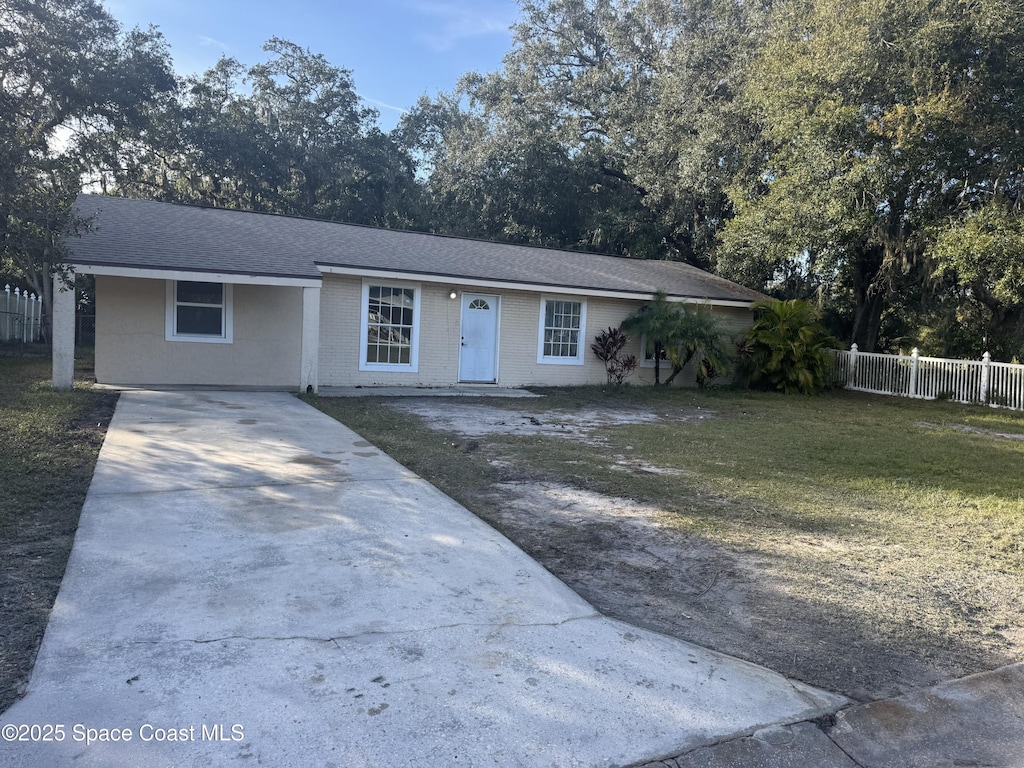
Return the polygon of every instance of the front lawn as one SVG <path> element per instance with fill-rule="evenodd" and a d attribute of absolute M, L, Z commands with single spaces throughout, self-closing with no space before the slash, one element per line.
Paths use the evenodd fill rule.
<path fill-rule="evenodd" d="M 839 392 L 810 398 L 734 391 L 592 388 L 550 390 L 537 400 L 454 398 L 312 399 L 324 409 L 496 526 L 599 608 L 611 615 L 764 664 L 784 674 L 861 699 L 879 698 L 1024 658 L 1024 415 L 1010 411 Z"/>

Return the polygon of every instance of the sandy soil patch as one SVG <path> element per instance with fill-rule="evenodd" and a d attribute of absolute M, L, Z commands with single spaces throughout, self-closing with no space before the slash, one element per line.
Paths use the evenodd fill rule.
<path fill-rule="evenodd" d="M 830 606 L 807 600 L 806 585 L 788 568 L 788 555 L 804 555 L 808 549 L 829 547 L 811 540 L 772 544 L 773 555 L 762 551 L 738 552 L 705 538 L 681 532 L 670 525 L 669 515 L 657 508 L 560 484 L 511 482 L 496 484 L 484 502 L 495 511 L 495 523 L 549 570 L 606 615 L 743 658 L 796 678 L 865 701 L 894 696 L 963 673 L 956 664 L 922 663 L 919 656 L 880 645 L 839 600 Z"/>
<path fill-rule="evenodd" d="M 673 514 L 657 507 L 576 487 L 569 481 L 542 481 L 518 459 L 508 436 L 553 436 L 604 448 L 603 429 L 623 424 L 670 423 L 684 430 L 696 420 L 717 417 L 713 411 L 697 407 L 659 412 L 637 408 L 586 408 L 574 412 L 424 399 L 393 401 L 390 406 L 422 417 L 431 429 L 450 435 L 450 450 L 484 457 L 498 470 L 499 480 L 466 502 L 604 614 L 761 664 L 790 677 L 864 701 L 880 699 L 1014 661 L 1006 645 L 1024 642 L 1014 635 L 1015 617 L 997 615 L 1006 601 L 991 604 L 993 595 L 1024 594 L 1012 574 L 994 574 L 985 580 L 951 571 L 931 583 L 900 580 L 901 569 L 912 568 L 917 554 L 898 545 L 881 547 L 856 537 L 770 533 L 757 537 L 740 522 L 711 538 L 674 523 Z M 724 495 L 694 492 L 684 500 L 695 518 L 742 520 L 762 513 Z M 952 605 L 954 611 L 991 613 L 991 637 L 972 643 L 942 626 Z M 689 475 L 685 467 L 657 467 L 635 456 L 608 451 L 607 471 L 647 475 Z M 552 475 L 573 476 L 573 460 Z M 890 616 L 885 627 L 864 619 L 870 616 Z"/>
<path fill-rule="evenodd" d="M 418 415 L 426 420 L 434 429 L 451 432 L 470 437 L 477 437 L 496 434 L 525 436 L 530 435 L 558 436 L 573 439 L 600 439 L 601 428 L 660 421 L 662 417 L 651 411 L 636 409 L 589 408 L 571 412 L 554 410 L 537 414 L 497 407 L 483 403 L 453 403 L 445 400 L 410 400 L 392 402 L 392 408 Z M 705 408 L 679 409 L 672 419 L 682 422 L 714 417 L 714 413 Z"/>
<path fill-rule="evenodd" d="M 985 436 L 1009 440 L 1024 441 L 1024 434 L 1016 433 L 1008 433 L 984 428 L 976 427 L 965 424 L 952 424 L 944 426 L 928 422 L 918 422 L 918 425 L 926 429 L 936 430 L 946 428 L 950 428 L 960 432 Z"/>

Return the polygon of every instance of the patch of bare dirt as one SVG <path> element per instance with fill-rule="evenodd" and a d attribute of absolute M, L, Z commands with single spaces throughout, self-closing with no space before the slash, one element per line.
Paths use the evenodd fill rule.
<path fill-rule="evenodd" d="M 1024 434 L 1016 433 L 1009 433 L 983 428 L 976 427 L 964 424 L 949 424 L 944 427 L 943 425 L 922 421 L 917 424 L 923 428 L 937 430 L 945 428 L 949 428 L 961 432 L 1003 439 L 1019 441 L 1024 440 Z"/>
<path fill-rule="evenodd" d="M 967 642 L 933 625 L 960 582 L 950 573 L 948 583 L 921 585 L 920 593 L 896 595 L 890 587 L 902 557 L 913 558 L 913 552 L 869 553 L 844 540 L 818 536 L 779 536 L 742 545 L 725 544 L 673 523 L 672 513 L 628 499 L 605 496 L 561 482 L 540 482 L 516 465 L 515 457 L 488 448 L 487 435 L 550 435 L 600 444 L 600 430 L 609 424 L 646 423 L 666 418 L 650 411 L 594 409 L 572 413 L 533 413 L 473 403 L 406 401 L 394 406 L 421 415 L 433 429 L 470 437 L 474 451 L 482 451 L 499 470 L 499 481 L 474 497 L 471 506 L 602 613 L 757 663 L 790 677 L 864 701 L 891 697 L 944 680 L 1015 661 L 996 632 L 990 644 Z M 682 473 L 686 470 L 652 466 L 630 456 L 610 456 L 609 470 L 651 474 Z M 741 504 L 727 497 L 695 493 L 692 503 L 695 517 L 713 510 L 713 506 Z M 695 409 L 669 417 L 674 423 L 715 416 L 707 410 Z M 952 602 L 969 608 L 984 595 L 955 595 Z M 868 616 L 890 615 L 896 628 L 875 626 Z M 990 584 L 991 589 L 1006 592 L 1007 583 Z"/>
<path fill-rule="evenodd" d="M 604 614 L 769 667 L 785 675 L 865 701 L 891 697 L 974 671 L 983 649 L 948 649 L 926 661 L 912 640 L 902 649 L 874 634 L 851 603 L 808 600 L 806 590 L 795 583 L 789 559 L 828 545 L 811 540 L 794 541 L 767 556 L 764 551 L 738 551 L 672 526 L 669 514 L 655 507 L 554 483 L 500 482 L 480 499 L 497 525 L 522 548 Z M 1011 660 L 988 661 L 995 666 Z"/>
<path fill-rule="evenodd" d="M 595 439 L 595 433 L 606 427 L 655 422 L 663 418 L 652 411 L 637 409 L 592 408 L 575 411 L 547 411 L 539 414 L 496 407 L 485 403 L 452 403 L 424 398 L 392 402 L 393 408 L 421 416 L 435 429 L 457 433 L 469 437 L 477 437 L 496 434 L 525 436 L 530 435 L 557 436 L 573 439 Z M 714 417 L 713 411 L 699 408 L 678 409 L 672 420 L 684 421 Z"/>

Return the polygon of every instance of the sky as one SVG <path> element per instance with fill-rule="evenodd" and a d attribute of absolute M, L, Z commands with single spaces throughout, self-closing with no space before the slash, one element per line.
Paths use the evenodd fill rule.
<path fill-rule="evenodd" d="M 500 69 L 502 58 L 512 45 L 509 26 L 519 18 L 516 0 L 276 0 L 104 0 L 105 7 L 126 29 L 156 25 L 167 40 L 177 73 L 183 75 L 200 73 L 211 67 L 223 55 L 233 56 L 247 67 L 268 59 L 261 46 L 271 37 L 280 37 L 326 57 L 332 65 L 351 70 L 358 94 L 380 113 L 380 126 L 387 131 L 395 126 L 403 110 L 411 107 L 421 95 L 433 96 L 453 89 L 461 75 L 469 71 L 490 72 Z"/>

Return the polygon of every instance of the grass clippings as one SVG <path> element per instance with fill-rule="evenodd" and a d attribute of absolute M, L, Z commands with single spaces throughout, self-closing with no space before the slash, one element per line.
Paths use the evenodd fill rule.
<path fill-rule="evenodd" d="M 117 394 L 92 391 L 88 387 L 89 361 L 81 362 L 76 373 L 77 385 L 72 391 L 54 391 L 49 383 L 50 359 L 33 357 L 0 357 L 0 479 L 0 599 L 0 713 L 23 695 L 45 627 L 62 578 L 102 440 L 116 404 Z"/>
<path fill-rule="evenodd" d="M 1024 415 L 1003 410 L 839 392 L 815 397 L 789 397 L 749 392 L 594 388 L 549 390 L 543 399 L 312 398 L 318 405 L 498 528 L 604 613 L 768 666 L 791 677 L 862 700 L 878 699 L 1024 659 L 1024 442 L 1009 437 L 1024 434 Z"/>

